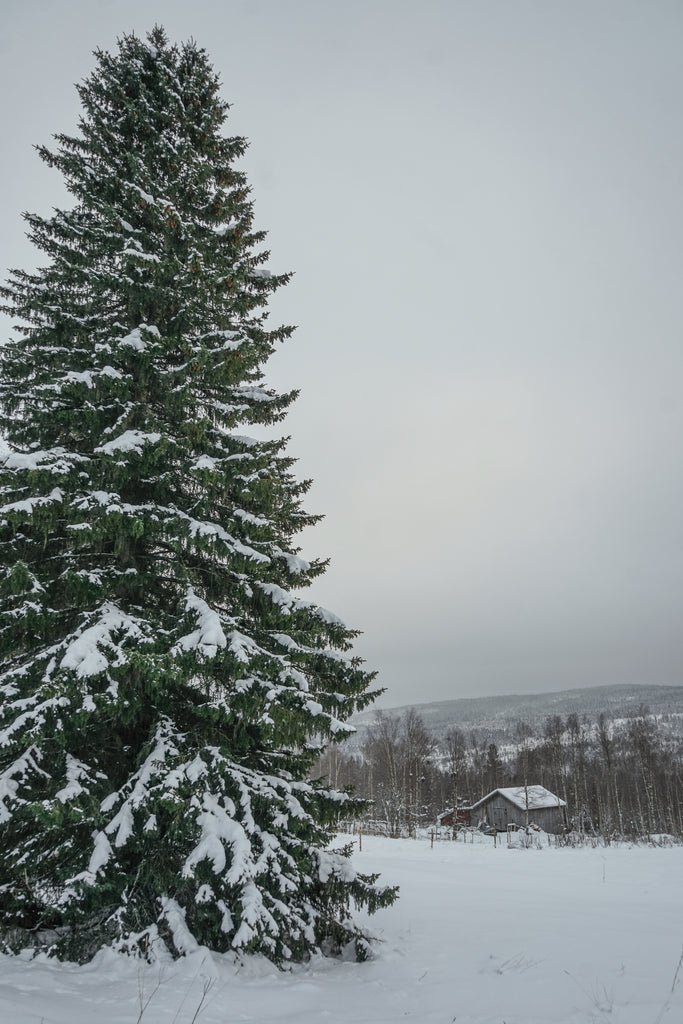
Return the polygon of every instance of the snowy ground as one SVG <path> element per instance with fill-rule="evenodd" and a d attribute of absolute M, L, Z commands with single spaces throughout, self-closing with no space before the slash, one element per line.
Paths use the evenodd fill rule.
<path fill-rule="evenodd" d="M 0 956 L 0 1020 L 5 1024 L 285 1024 L 419 1021 L 428 1024 L 574 1024 L 597 1021 L 618 1024 L 676 1024 L 683 1020 L 683 964 L 675 977 L 683 951 L 683 848 L 509 849 L 484 841 L 475 844 L 398 840 L 365 837 L 356 863 L 364 870 L 381 870 L 385 882 L 401 884 L 400 903 L 370 920 L 380 940 L 373 960 L 364 964 L 319 960 L 283 973 L 259 959 L 238 964 L 200 953 L 180 962 L 151 967 L 104 952 L 86 967 Z"/>

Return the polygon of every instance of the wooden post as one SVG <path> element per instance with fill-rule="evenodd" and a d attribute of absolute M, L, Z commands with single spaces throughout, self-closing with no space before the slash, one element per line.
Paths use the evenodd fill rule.
<path fill-rule="evenodd" d="M 433 849 L 434 841 L 434 830 L 432 827 L 431 832 L 431 849 Z"/>
<path fill-rule="evenodd" d="M 362 823 L 359 822 L 358 830 L 359 842 L 359 852 L 362 852 Z"/>
<path fill-rule="evenodd" d="M 495 825 L 494 826 L 494 830 L 493 834 L 494 838 L 494 848 L 498 847 L 497 846 L 497 831 Z"/>

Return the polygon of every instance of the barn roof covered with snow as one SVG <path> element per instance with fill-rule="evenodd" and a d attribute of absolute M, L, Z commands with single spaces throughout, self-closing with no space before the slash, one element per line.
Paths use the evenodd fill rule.
<path fill-rule="evenodd" d="M 499 788 L 488 794 L 472 806 L 472 810 L 486 803 L 498 793 L 524 812 L 527 808 L 527 793 L 528 795 L 528 810 L 535 810 L 562 807 L 566 806 L 566 802 L 540 785 L 532 785 L 525 788 L 524 786 L 517 787 Z"/>

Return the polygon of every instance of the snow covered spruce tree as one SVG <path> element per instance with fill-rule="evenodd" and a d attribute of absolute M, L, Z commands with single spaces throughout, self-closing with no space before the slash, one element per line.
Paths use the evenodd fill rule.
<path fill-rule="evenodd" d="M 193 43 L 172 47 L 159 27 L 144 40 L 126 35 L 113 55 L 98 51 L 95 73 L 78 88 L 83 107 L 78 136 L 58 135 L 54 151 L 40 149 L 43 160 L 63 173 L 75 205 L 48 218 L 26 214 L 32 240 L 48 261 L 37 273 L 14 271 L 1 294 L 20 324 L 1 352 L 3 448 L 0 464 L 0 934 L 6 946 L 49 945 L 61 956 L 86 960 L 106 942 L 147 954 L 164 942 L 175 956 L 203 943 L 217 950 L 261 951 L 276 962 L 354 943 L 362 956 L 363 938 L 350 916 L 352 905 L 375 909 L 392 903 L 396 892 L 353 870 L 347 848 L 328 850 L 334 821 L 355 808 L 351 797 L 307 780 L 322 743 L 346 735 L 348 715 L 372 701 L 371 678 L 351 651 L 352 633 L 335 616 L 293 594 L 325 570 L 325 562 L 304 562 L 292 540 L 313 519 L 300 505 L 308 484 L 295 480 L 283 440 L 254 440 L 241 429 L 280 421 L 296 393 L 280 395 L 263 386 L 262 365 L 291 328 L 267 329 L 266 300 L 288 277 L 268 275 L 244 176 L 234 165 L 246 142 L 220 133 L 228 111 L 205 53 Z"/>

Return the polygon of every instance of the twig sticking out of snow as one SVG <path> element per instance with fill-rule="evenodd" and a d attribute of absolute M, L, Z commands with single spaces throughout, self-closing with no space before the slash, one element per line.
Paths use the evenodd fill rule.
<path fill-rule="evenodd" d="M 672 984 L 670 991 L 654 1023 L 655 1024 L 660 1024 L 664 1016 L 668 1011 L 671 1005 L 671 1000 L 678 984 L 680 971 L 683 964 L 683 946 L 682 948 L 678 963 L 674 973 Z"/>

